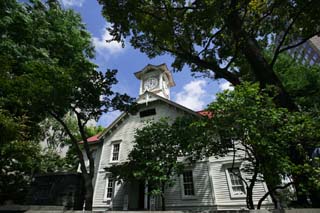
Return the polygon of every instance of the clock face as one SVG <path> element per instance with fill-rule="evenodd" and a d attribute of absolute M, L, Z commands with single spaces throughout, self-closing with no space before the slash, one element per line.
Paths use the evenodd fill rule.
<path fill-rule="evenodd" d="M 152 78 L 147 79 L 144 84 L 144 88 L 148 90 L 154 89 L 156 86 L 157 88 L 158 82 L 157 78 L 152 77 Z"/>

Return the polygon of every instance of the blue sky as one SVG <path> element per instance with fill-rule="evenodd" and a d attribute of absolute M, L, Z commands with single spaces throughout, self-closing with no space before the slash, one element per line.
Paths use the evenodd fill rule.
<path fill-rule="evenodd" d="M 96 57 L 94 61 L 99 67 L 99 70 L 104 71 L 107 69 L 117 69 L 118 73 L 117 78 L 119 82 L 114 88 L 115 91 L 128 94 L 133 97 L 137 97 L 139 90 L 139 80 L 136 79 L 133 73 L 138 71 L 145 67 L 148 64 L 158 65 L 163 63 L 167 64 L 168 68 L 172 71 L 171 63 L 173 62 L 173 58 L 169 55 L 160 56 L 150 60 L 146 55 L 138 50 L 132 48 L 127 41 L 124 49 L 117 42 L 107 43 L 104 41 L 111 38 L 105 28 L 108 24 L 101 14 L 101 7 L 97 2 L 97 0 L 60 0 L 62 4 L 66 8 L 71 8 L 80 13 L 83 21 L 86 25 L 88 30 L 92 35 L 92 41 L 96 50 Z M 194 78 L 192 77 L 188 67 L 184 67 L 183 72 L 173 73 L 173 77 L 177 86 L 171 88 L 171 100 L 197 111 L 205 108 L 209 103 L 213 101 L 217 92 L 229 88 L 229 83 L 222 81 L 214 81 L 210 79 L 198 78 Z M 99 121 L 98 124 L 105 126 L 114 120 L 119 114 L 119 112 L 113 112 L 102 116 Z"/>

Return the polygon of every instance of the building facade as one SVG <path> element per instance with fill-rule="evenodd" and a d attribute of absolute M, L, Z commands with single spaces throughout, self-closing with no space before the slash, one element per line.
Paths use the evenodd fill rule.
<path fill-rule="evenodd" d="M 163 117 L 167 117 L 171 119 L 186 115 L 201 116 L 200 114 L 176 103 L 170 100 L 170 90 L 175 84 L 171 74 L 166 65 L 164 64 L 158 66 L 148 65 L 142 70 L 134 74 L 140 82 L 140 94 L 137 101 L 138 105 L 138 113 L 134 114 L 123 113 L 108 127 L 97 137 L 90 138 L 89 142 L 94 151 L 96 167 L 94 182 L 94 187 L 93 210 L 97 211 L 110 210 L 156 210 L 161 209 L 161 198 L 152 196 L 148 192 L 148 185 L 144 182 L 130 182 L 118 183 L 113 180 L 112 175 L 104 169 L 113 165 L 122 163 L 127 161 L 128 154 L 133 147 L 134 136 L 136 129 L 143 127 L 147 121 L 151 120 L 156 121 Z M 186 168 L 180 176 L 174 177 L 175 184 L 171 187 L 165 189 L 166 205 L 166 210 L 238 210 L 246 208 L 246 192 L 244 184 L 237 174 L 240 174 L 244 179 L 247 175 L 240 170 L 243 163 L 236 159 L 236 165 L 231 172 L 233 162 L 233 155 L 217 158 L 214 156 L 198 162 Z M 254 199 L 255 205 L 266 192 L 266 187 L 264 183 L 257 183 L 254 189 Z M 267 198 L 264 204 L 271 205 L 271 200 Z"/>
<path fill-rule="evenodd" d="M 289 55 L 290 55 L 294 58 L 299 61 L 301 61 L 302 64 L 309 65 L 311 66 L 316 64 L 320 64 L 320 36 L 318 35 L 313 37 L 301 45 L 297 46 L 299 47 L 293 48 L 288 50 Z"/>

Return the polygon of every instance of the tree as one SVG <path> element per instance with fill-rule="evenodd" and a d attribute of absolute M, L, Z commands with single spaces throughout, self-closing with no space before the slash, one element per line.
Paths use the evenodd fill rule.
<path fill-rule="evenodd" d="M 208 76 L 213 72 L 216 79 L 223 78 L 235 85 L 240 83 L 248 70 L 239 70 L 239 65 L 246 63 L 250 65 L 254 74 L 255 80 L 259 81 L 262 87 L 269 84 L 280 87 L 279 98 L 280 105 L 293 109 L 295 108 L 294 104 L 274 71 L 273 67 L 280 53 L 304 43 L 308 39 L 318 34 L 320 25 L 316 21 L 319 17 L 317 10 L 319 2 L 314 0 L 306 1 L 281 1 L 277 0 L 269 1 L 241 1 L 231 0 L 225 1 L 221 0 L 209 1 L 169 1 L 165 0 L 159 1 L 135 1 L 97 0 L 103 7 L 103 16 L 113 24 L 109 29 L 114 40 L 120 41 L 129 36 L 132 45 L 151 57 L 167 53 L 172 54 L 175 58 L 173 66 L 179 70 L 187 63 L 193 72 L 201 72 Z M 264 49 L 274 47 L 274 53 L 270 60 L 266 59 Z"/>
<path fill-rule="evenodd" d="M 96 70 L 96 65 L 89 61 L 94 57 L 94 50 L 92 46 L 90 36 L 81 20 L 80 16 L 71 10 L 62 9 L 57 0 L 49 0 L 45 3 L 35 0 L 28 4 L 9 0 L 0 2 L 0 34 L 1 38 L 0 45 L 0 59 L 5 66 L 1 67 L 0 80 L 1 109 L 8 111 L 9 115 L 16 118 L 24 116 L 28 118 L 29 137 L 33 137 L 39 128 L 37 124 L 47 116 L 51 116 L 61 124 L 70 138 L 78 156 L 85 185 L 85 195 L 86 209 L 91 211 L 93 191 L 92 182 L 94 171 L 94 163 L 91 151 L 88 144 L 85 126 L 90 119 L 97 119 L 102 113 L 116 109 L 124 110 L 128 109 L 128 105 L 132 100 L 126 95 L 117 94 L 112 91 L 112 85 L 117 83 L 115 70 L 109 70 L 103 73 Z M 64 119 L 65 113 L 73 112 L 76 116 L 79 133 L 83 142 L 84 151 L 91 165 L 87 169 L 85 165 L 83 155 L 76 136 L 72 133 Z"/>
<path fill-rule="evenodd" d="M 186 154 L 190 144 L 196 134 L 191 134 L 195 131 L 190 125 L 195 118 L 189 117 L 182 117 L 172 121 L 163 118 L 156 122 L 149 122 L 141 129 L 136 130 L 134 145 L 128 156 L 128 162 L 123 164 L 110 167 L 105 169 L 111 172 L 116 179 L 129 181 L 132 180 L 146 181 L 150 190 L 150 193 L 156 195 L 160 195 L 162 200 L 162 210 L 165 210 L 165 189 L 173 184 L 175 177 L 183 172 L 183 169 L 186 164 L 192 162 L 185 160 L 189 157 Z"/>
<path fill-rule="evenodd" d="M 139 49 L 150 57 L 168 53 L 174 56 L 176 61 L 171 65 L 180 71 L 185 64 L 189 66 L 192 72 L 198 72 L 202 75 L 219 79 L 225 79 L 235 86 L 246 80 L 260 83 L 260 88 L 265 88 L 269 85 L 275 86 L 278 90 L 277 95 L 274 99 L 278 106 L 286 108 L 291 111 L 299 111 L 293 96 L 284 85 L 275 70 L 275 65 L 281 54 L 304 43 L 310 38 L 319 34 L 320 30 L 318 9 L 320 3 L 316 0 L 303 1 L 299 0 L 277 0 L 267 1 L 245 0 L 185 1 L 181 0 L 173 1 L 162 0 L 156 1 L 143 1 L 135 0 L 131 1 L 97 0 L 103 7 L 103 15 L 113 25 L 108 29 L 114 40 L 121 41 L 129 37 L 133 47 Z M 296 152 L 291 156 L 300 165 L 305 160 L 296 158 Z M 307 199 L 301 200 L 302 203 L 307 203 Z M 272 55 L 268 56 L 269 51 L 272 51 Z"/>
<path fill-rule="evenodd" d="M 63 163 L 57 162 L 58 164 L 62 164 L 55 170 L 64 171 L 77 171 L 79 165 L 79 161 L 76 153 L 76 149 L 73 147 L 69 137 L 65 130 L 58 121 L 53 118 L 48 117 L 43 121 L 41 122 L 40 127 L 41 132 L 39 134 L 39 142 L 45 143 L 44 150 L 48 155 L 52 157 L 47 160 L 57 158 L 57 155 L 62 155 L 61 150 L 65 150 L 65 156 L 61 156 Z M 63 119 L 72 134 L 76 137 L 78 141 L 82 141 L 79 131 L 76 117 L 70 114 L 66 114 Z M 88 138 L 102 132 L 104 128 L 100 126 L 85 126 L 85 132 Z M 80 146 L 81 150 L 84 148 Z M 50 169 L 50 166 L 47 168 Z M 50 164 L 50 162 L 47 163 Z"/>
<path fill-rule="evenodd" d="M 301 62 L 296 59 L 289 56 L 290 55 L 282 54 L 279 58 L 275 64 L 275 70 L 278 76 L 279 76 L 285 87 L 291 95 L 297 105 L 301 111 L 313 112 L 316 117 L 319 112 L 320 95 L 318 92 L 320 89 L 320 65 L 315 65 L 311 66 L 302 64 Z"/>
<path fill-rule="evenodd" d="M 0 173 L 0 202 L 2 205 L 4 201 L 9 200 L 13 200 L 17 203 L 23 203 L 26 194 L 28 189 L 29 184 L 34 174 L 39 171 L 39 163 L 41 159 L 40 152 L 40 147 L 36 143 L 29 141 L 11 141 L 5 143 L 0 146 L 0 153 L 1 159 L 0 164 L 1 168 Z"/>
<path fill-rule="evenodd" d="M 243 179 L 246 185 L 247 205 L 250 210 L 255 208 L 252 197 L 253 188 L 256 182 L 262 181 L 266 182 L 268 189 L 268 196 L 270 194 L 277 209 L 279 201 L 276 196 L 276 189 L 288 187 L 291 183 L 283 185 L 281 181 L 287 177 L 294 177 L 304 173 L 305 180 L 303 185 L 295 185 L 302 188 L 297 192 L 313 190 L 309 186 L 317 187 L 318 183 L 314 180 L 320 175 L 317 170 L 312 170 L 312 162 L 311 155 L 305 150 L 312 150 L 320 145 L 319 142 L 320 136 L 317 130 L 319 128 L 316 120 L 308 112 L 290 112 L 286 109 L 277 107 L 274 103 L 267 90 L 260 90 L 257 84 L 246 84 L 236 86 L 234 91 L 226 91 L 218 95 L 216 101 L 211 104 L 208 109 L 215 115 L 210 119 L 203 121 L 208 129 L 217 131 L 220 136 L 221 140 L 214 141 L 220 146 L 230 146 L 226 141 L 231 141 L 233 149 L 234 160 L 237 158 L 245 162 L 243 169 L 246 173 L 250 174 L 250 178 Z M 295 153 L 301 155 L 296 157 L 305 160 L 298 165 L 291 156 L 292 147 L 296 147 Z M 267 196 L 263 196 L 258 204 L 257 208 L 261 208 L 262 202 Z M 210 142 L 210 147 L 215 145 Z M 303 146 L 300 141 L 304 142 Z"/>

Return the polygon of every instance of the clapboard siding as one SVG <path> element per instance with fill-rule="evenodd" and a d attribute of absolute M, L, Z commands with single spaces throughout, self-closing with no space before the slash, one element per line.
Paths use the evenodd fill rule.
<path fill-rule="evenodd" d="M 160 104 L 157 102 L 153 102 L 148 104 L 148 106 L 143 107 L 146 109 L 152 108 L 156 108 L 157 115 L 153 116 L 149 116 L 144 118 L 140 118 L 138 113 L 135 115 L 130 115 L 109 135 L 105 138 L 103 146 L 101 163 L 100 165 L 100 169 L 112 165 L 110 162 L 112 147 L 112 143 L 116 141 L 121 141 L 120 148 L 120 154 L 119 163 L 126 161 L 129 153 L 133 146 L 134 136 L 136 129 L 142 128 L 145 124 L 146 121 L 153 120 L 155 121 L 161 119 L 159 118 L 167 117 L 173 120 L 177 117 L 183 115 L 183 112 L 172 107 L 164 103 L 160 102 Z"/>
<path fill-rule="evenodd" d="M 106 173 L 104 172 L 99 172 L 97 175 L 96 187 L 95 188 L 94 195 L 94 199 L 93 206 L 107 206 L 106 202 L 104 202 L 104 198 L 106 183 Z"/>
<path fill-rule="evenodd" d="M 120 163 L 127 161 L 128 154 L 132 150 L 133 146 L 134 136 L 136 130 L 143 127 L 147 121 L 152 120 L 156 121 L 162 118 L 167 117 L 173 120 L 177 117 L 185 114 L 185 112 L 169 105 L 163 102 L 155 101 L 141 107 L 141 110 L 156 108 L 156 116 L 149 116 L 144 118 L 140 118 L 138 113 L 135 115 L 128 115 L 124 118 L 122 122 L 119 122 L 117 127 L 110 133 L 105 136 L 102 148 L 99 167 L 97 171 L 96 185 L 94 193 L 94 198 L 93 207 L 107 207 L 107 203 L 103 200 L 104 196 L 105 184 L 106 184 L 104 168 L 109 167 L 114 164 L 114 162 L 110 162 L 111 158 L 112 146 L 113 142 L 121 141 L 120 145 L 119 162 Z M 123 198 L 125 194 L 125 186 L 120 187 L 116 186 L 115 191 L 113 202 L 113 208 L 115 209 L 119 208 L 119 209 L 123 208 Z"/>
<path fill-rule="evenodd" d="M 226 169 L 232 165 L 232 157 L 223 157 L 225 158 L 211 159 L 210 166 L 210 176 L 212 177 L 212 181 L 214 188 L 214 192 L 216 200 L 215 205 L 217 205 L 218 209 L 224 210 L 227 209 L 231 209 L 236 207 L 237 209 L 242 208 L 246 208 L 246 197 L 238 198 L 232 198 L 227 179 Z M 255 204 L 257 204 L 259 200 L 266 192 L 265 188 L 263 183 L 256 183 L 253 192 L 253 199 Z M 251 178 L 248 174 L 241 172 L 242 178 Z M 269 198 L 263 203 L 266 204 L 270 203 Z"/>
<path fill-rule="evenodd" d="M 176 177 L 175 180 L 174 185 L 166 190 L 165 194 L 166 200 L 166 205 L 169 210 L 171 206 L 172 207 L 195 206 L 212 206 L 213 204 L 212 189 L 210 180 L 209 175 L 208 166 L 207 162 L 199 162 L 194 165 L 194 167 L 190 168 L 193 172 L 193 177 L 195 192 L 196 196 L 192 199 L 188 198 L 189 199 L 183 198 L 182 176 Z"/>
<path fill-rule="evenodd" d="M 231 198 L 225 170 L 227 165 L 232 161 L 232 155 L 218 158 L 210 157 L 207 161 L 197 162 L 193 167 L 193 176 L 196 196 L 192 199 L 185 199 L 182 195 L 182 181 L 181 177 L 175 177 L 175 182 L 173 186 L 166 189 L 165 195 L 166 199 L 166 206 L 168 210 L 212 210 L 219 209 L 223 210 L 234 209 L 239 209 L 246 206 L 245 198 Z M 156 121 L 163 117 L 167 117 L 173 120 L 179 116 L 185 115 L 186 112 L 162 101 L 154 101 L 147 104 L 149 105 L 140 105 L 140 110 L 155 108 L 157 113 L 156 115 L 143 118 L 139 118 L 139 112 L 135 115 L 128 115 L 120 122 L 118 122 L 117 127 L 104 136 L 104 141 L 99 154 L 100 163 L 97 168 L 95 189 L 93 206 L 94 210 L 106 210 L 109 208 L 104 199 L 107 172 L 103 169 L 115 164 L 111 161 L 112 142 L 121 141 L 120 146 L 119 163 L 127 161 L 128 155 L 133 146 L 134 136 L 136 129 L 144 127 L 146 121 L 152 120 Z M 124 206 L 123 204 L 125 195 L 128 195 L 128 187 L 125 183 L 120 185 L 116 185 L 114 192 L 114 197 L 112 203 L 112 208 L 116 210 L 122 210 Z M 262 183 L 258 183 L 254 189 L 254 202 L 257 203 L 258 199 L 264 195 L 265 191 Z M 157 196 L 156 203 L 158 208 L 160 208 L 161 199 Z"/>
<path fill-rule="evenodd" d="M 109 175 L 105 172 L 100 172 L 98 173 L 97 182 L 97 186 L 95 189 L 95 195 L 93 205 L 95 207 L 106 207 L 111 208 L 111 206 L 104 200 L 106 185 L 106 179 L 108 176 Z M 122 209 L 123 207 L 123 200 L 125 193 L 125 184 L 117 183 L 115 183 L 114 196 L 114 197 L 112 201 L 112 208 L 117 209 Z"/>

